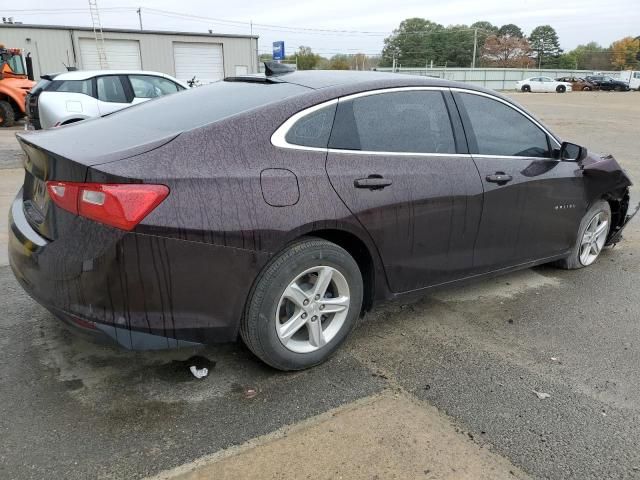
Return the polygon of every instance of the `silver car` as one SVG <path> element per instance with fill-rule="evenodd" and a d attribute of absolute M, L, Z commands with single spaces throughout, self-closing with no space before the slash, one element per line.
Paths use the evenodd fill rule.
<path fill-rule="evenodd" d="M 35 129 L 46 129 L 104 115 L 153 98 L 185 90 L 187 85 L 168 75 L 156 72 L 142 71 L 103 71 L 75 71 L 42 76 L 40 81 L 31 91 L 26 100 L 29 120 Z"/>

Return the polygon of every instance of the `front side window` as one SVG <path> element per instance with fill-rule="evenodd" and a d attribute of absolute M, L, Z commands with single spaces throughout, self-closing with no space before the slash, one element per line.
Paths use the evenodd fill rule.
<path fill-rule="evenodd" d="M 105 102 L 120 103 L 129 103 L 121 80 L 119 76 L 112 75 L 110 76 L 97 77 L 97 87 L 98 99 Z"/>
<path fill-rule="evenodd" d="M 456 153 L 455 142 L 450 119 L 442 93 L 438 91 L 405 91 L 368 95 L 339 103 L 329 145 L 331 148 L 352 150 L 409 153 Z"/>
<path fill-rule="evenodd" d="M 166 95 L 171 93 L 175 93 L 179 90 L 179 86 L 173 82 L 165 78 L 146 75 L 130 75 L 129 78 L 134 92 L 134 96 L 140 98 L 153 98 Z"/>
<path fill-rule="evenodd" d="M 530 157 L 550 157 L 548 141 L 546 133 L 530 120 L 514 109 L 497 100 L 474 94 L 461 93 L 455 98 L 461 100 L 463 106 L 466 111 L 477 145 L 477 151 L 473 152 L 482 155 L 515 156 Z"/>
<path fill-rule="evenodd" d="M 299 119 L 288 131 L 285 137 L 287 143 L 296 145 L 319 148 L 327 148 L 336 109 L 336 103 L 315 111 Z"/>

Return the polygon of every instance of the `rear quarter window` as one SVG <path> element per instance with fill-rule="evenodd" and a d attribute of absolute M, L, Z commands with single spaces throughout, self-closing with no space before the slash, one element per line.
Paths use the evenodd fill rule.
<path fill-rule="evenodd" d="M 337 104 L 330 105 L 315 111 L 301 118 L 290 128 L 284 139 L 290 144 L 318 148 L 326 148 L 328 144 Z"/>
<path fill-rule="evenodd" d="M 94 96 L 92 79 L 88 79 L 86 80 L 54 80 L 46 87 L 46 91 L 73 93 L 77 93 Z"/>

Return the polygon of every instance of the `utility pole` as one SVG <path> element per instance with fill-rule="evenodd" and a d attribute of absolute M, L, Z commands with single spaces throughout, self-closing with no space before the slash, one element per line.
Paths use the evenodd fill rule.
<path fill-rule="evenodd" d="M 140 6 L 137 10 L 137 13 L 139 17 L 139 24 L 140 30 L 143 30 L 142 16 L 141 13 L 141 8 Z"/>
<path fill-rule="evenodd" d="M 395 73 L 396 69 L 396 58 L 394 54 L 393 59 L 392 68 L 392 72 Z"/>
<path fill-rule="evenodd" d="M 474 30 L 474 40 L 473 53 L 472 64 L 472 68 L 475 68 L 476 62 L 477 42 L 477 36 L 478 30 L 476 27 Z"/>

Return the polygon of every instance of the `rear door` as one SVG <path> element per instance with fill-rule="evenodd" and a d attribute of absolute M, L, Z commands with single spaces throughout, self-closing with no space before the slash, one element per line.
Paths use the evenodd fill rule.
<path fill-rule="evenodd" d="M 449 90 L 424 87 L 375 91 L 343 98 L 339 101 L 330 140 L 326 167 L 332 184 L 338 194 L 372 237 L 382 258 L 391 291 L 403 292 L 441 283 L 466 275 L 472 266 L 473 247 L 481 214 L 482 185 L 476 167 L 467 152 L 462 135 L 461 125 Z"/>
<path fill-rule="evenodd" d="M 484 198 L 482 218 L 475 250 L 475 267 L 479 272 L 488 271 L 553 256 L 565 252 L 573 246 L 580 221 L 586 209 L 582 171 L 576 162 L 563 162 L 553 158 L 552 149 L 559 147 L 556 140 L 549 136 L 543 128 L 523 111 L 503 100 L 484 93 L 458 90 L 454 94 L 462 118 L 470 149 L 484 184 Z"/>
<path fill-rule="evenodd" d="M 131 105 L 133 100 L 133 93 L 125 76 L 117 75 L 104 75 L 96 78 L 96 90 L 100 115 L 104 115 L 127 107 Z"/>

